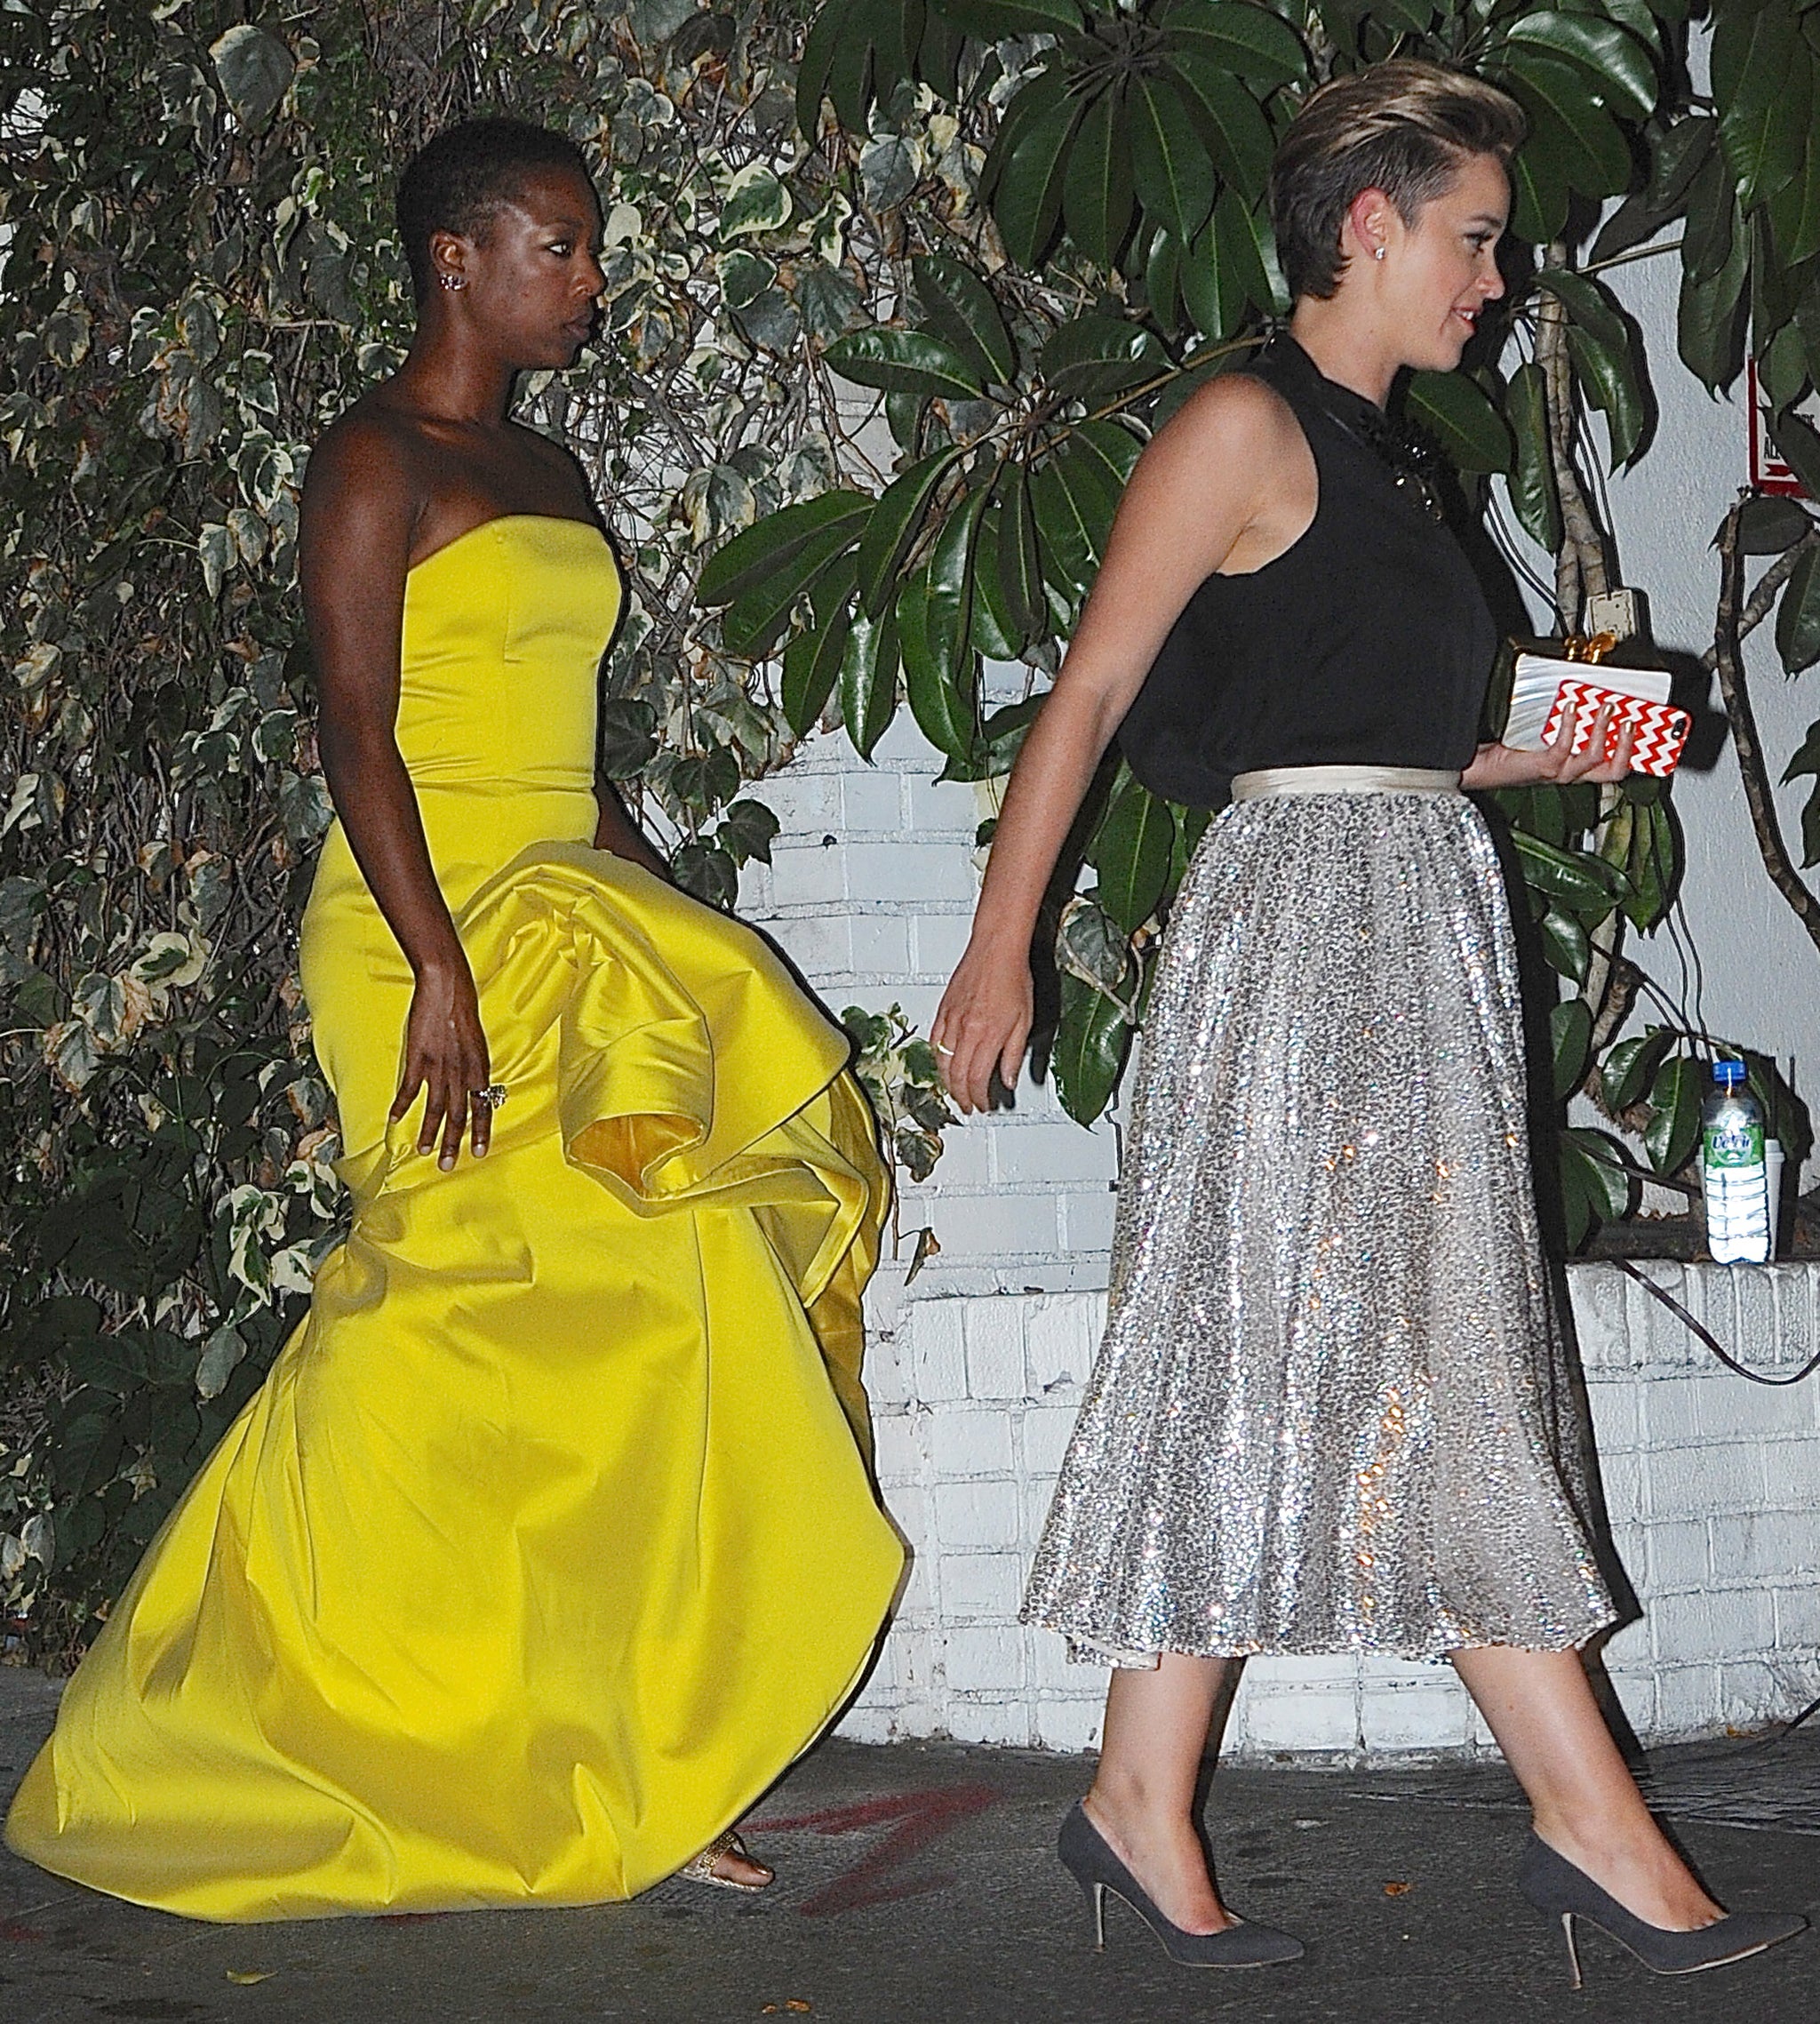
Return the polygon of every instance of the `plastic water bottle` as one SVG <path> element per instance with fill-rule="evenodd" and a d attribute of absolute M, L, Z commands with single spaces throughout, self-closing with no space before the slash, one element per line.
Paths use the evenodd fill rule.
<path fill-rule="evenodd" d="M 1763 1108 L 1745 1087 L 1746 1064 L 1736 1060 L 1718 1060 L 1711 1065 L 1714 1088 L 1704 1104 L 1701 1168 L 1707 1220 L 1708 1248 L 1715 1262 L 1766 1262 L 1772 1245 Z"/>

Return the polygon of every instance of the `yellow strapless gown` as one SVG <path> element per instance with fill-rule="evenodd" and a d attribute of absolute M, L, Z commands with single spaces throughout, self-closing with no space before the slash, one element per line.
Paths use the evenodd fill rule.
<path fill-rule="evenodd" d="M 839 1709 L 866 1662 L 902 1565 L 864 1468 L 858 1296 L 874 1258 L 888 1187 L 844 1043 L 755 934 L 591 844 L 595 668 L 620 596 L 616 567 L 597 531 L 579 523 L 515 515 L 477 528 L 416 567 L 407 583 L 398 739 L 416 787 L 434 859 L 477 979 L 495 1077 L 508 1088 L 490 1156 L 443 1174 L 387 1116 L 398 1076 L 411 975 L 337 828 L 328 837 L 303 927 L 303 971 L 320 1055 L 338 1097 L 355 1211 L 350 1237 L 322 1267 L 310 1314 L 161 1532 L 76 1676 L 6 1821 L 9 1845 L 40 1866 L 122 1897 L 206 1919 L 244 1920 L 623 1899 L 671 1873 L 738 1816 Z"/>

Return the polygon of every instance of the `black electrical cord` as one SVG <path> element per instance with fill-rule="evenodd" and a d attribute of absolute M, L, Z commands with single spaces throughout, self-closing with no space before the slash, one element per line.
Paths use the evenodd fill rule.
<path fill-rule="evenodd" d="M 1672 1296 L 1626 1260 L 1617 1259 L 1611 1261 L 1668 1309 L 1731 1371 L 1754 1383 L 1772 1387 L 1785 1387 L 1801 1381 L 1820 1370 L 1820 1349 L 1797 1371 L 1787 1376 L 1769 1376 L 1752 1370 L 1734 1357 L 1714 1336 Z"/>

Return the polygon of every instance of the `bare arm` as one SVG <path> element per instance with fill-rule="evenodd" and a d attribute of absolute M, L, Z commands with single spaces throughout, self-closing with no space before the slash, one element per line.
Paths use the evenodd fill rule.
<path fill-rule="evenodd" d="M 1201 581 L 1231 558 L 1245 563 L 1248 546 L 1263 560 L 1290 540 L 1267 523 L 1284 519 L 1280 474 L 1313 466 L 1299 430 L 1285 405 L 1253 380 L 1236 378 L 1217 381 L 1193 396 L 1144 452 L 1124 492 L 1101 570 L 1052 690 L 1024 742 L 1010 780 L 969 945 L 931 1026 L 931 1037 L 946 1056 L 946 1084 L 963 1111 L 986 1108 L 994 1069 L 1009 1087 L 1015 1082 L 1034 1015 L 1028 953 L 1038 912 L 1059 852 L 1101 758 L 1177 619 Z"/>
<path fill-rule="evenodd" d="M 299 556 L 304 605 L 319 685 L 319 748 L 331 796 L 360 869 L 417 979 L 404 1039 L 404 1067 L 391 1116 L 402 1119 L 422 1088 L 427 1097 L 418 1149 L 428 1153 L 442 1134 L 441 1166 L 453 1167 L 468 1120 L 471 1093 L 488 1085 L 489 1061 L 472 973 L 434 870 L 412 784 L 395 741 L 404 591 L 413 529 L 420 506 L 405 459 L 380 425 L 354 421 L 330 433 L 311 458 L 303 500 Z M 473 1104 L 473 1150 L 483 1155 L 490 1137 L 491 1109 Z"/>
<path fill-rule="evenodd" d="M 593 847 L 626 858 L 668 882 L 671 870 L 638 825 L 635 823 L 613 782 L 603 777 L 596 780 L 595 792 L 600 812 Z"/>

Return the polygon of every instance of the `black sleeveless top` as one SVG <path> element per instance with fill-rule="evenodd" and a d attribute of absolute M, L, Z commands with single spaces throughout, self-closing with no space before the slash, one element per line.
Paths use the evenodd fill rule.
<path fill-rule="evenodd" d="M 1474 752 L 1498 636 L 1488 605 L 1456 537 L 1396 483 L 1391 468 L 1361 434 L 1378 412 L 1363 396 L 1325 378 L 1297 343 L 1285 333 L 1247 369 L 1283 396 L 1299 421 L 1315 462 L 1320 493 L 1313 522 L 1286 552 L 1251 573 L 1209 576 L 1193 594 L 1162 646 L 1119 732 L 1120 744 L 1138 780 L 1163 797 L 1207 809 L 1225 803 L 1233 774 L 1267 767 L 1359 764 L 1463 772 Z"/>

